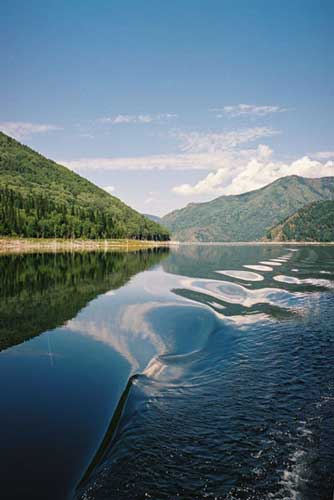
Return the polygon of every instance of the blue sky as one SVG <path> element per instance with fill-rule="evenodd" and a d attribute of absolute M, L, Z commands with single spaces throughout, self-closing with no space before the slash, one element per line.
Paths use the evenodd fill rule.
<path fill-rule="evenodd" d="M 29 1 L 5 0 L 1 6 L 0 29 L 1 74 L 0 85 L 0 129 L 51 158 L 61 162 L 111 192 L 142 212 L 162 214 L 191 202 L 207 201 L 223 194 L 234 194 L 259 187 L 281 176 L 295 173 L 311 177 L 334 174 L 334 56 L 333 36 L 334 2 L 325 0 L 260 0 L 143 0 Z"/>

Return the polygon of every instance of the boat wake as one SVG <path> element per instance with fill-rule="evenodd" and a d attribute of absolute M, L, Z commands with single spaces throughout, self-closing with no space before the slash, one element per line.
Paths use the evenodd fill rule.
<path fill-rule="evenodd" d="M 136 375 L 130 378 L 101 445 L 77 489 L 76 497 L 85 500 L 111 498 L 136 500 L 144 498 L 223 499 L 275 499 L 312 500 L 323 499 L 333 486 L 334 463 L 334 452 L 323 441 L 334 444 L 334 438 L 326 426 L 334 421 L 333 369 L 325 363 L 334 355 L 332 306 L 333 274 L 331 264 L 313 274 L 326 274 L 326 279 L 310 276 L 314 259 L 303 259 L 291 248 L 281 255 L 272 256 L 241 264 L 244 269 L 213 269 L 208 278 L 177 273 L 162 277 L 160 269 L 153 272 L 144 287 L 152 299 L 127 308 L 117 323 L 120 332 L 116 346 L 131 363 Z M 299 277 L 289 276 L 298 266 Z M 138 355 L 138 347 L 145 345 L 143 351 Z"/>

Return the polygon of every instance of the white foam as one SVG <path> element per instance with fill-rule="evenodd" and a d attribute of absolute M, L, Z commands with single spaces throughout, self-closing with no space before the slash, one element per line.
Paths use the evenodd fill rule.
<path fill-rule="evenodd" d="M 260 264 L 262 264 L 270 266 L 281 266 L 282 264 L 282 263 L 269 260 L 270 261 L 260 261 Z"/>
<path fill-rule="evenodd" d="M 236 270 L 217 270 L 216 272 L 220 274 L 225 275 L 229 277 L 240 279 L 246 281 L 262 281 L 265 279 L 260 274 L 248 271 Z"/>
<path fill-rule="evenodd" d="M 258 271 L 262 271 L 266 272 L 269 271 L 273 271 L 273 268 L 268 266 L 262 265 L 243 265 L 243 267 L 254 270 Z"/>
<path fill-rule="evenodd" d="M 264 288 L 256 290 L 250 290 L 239 284 L 228 281 L 211 280 L 203 279 L 195 279 L 187 278 L 181 280 L 180 285 L 185 288 L 198 292 L 203 293 L 215 299 L 221 300 L 230 304 L 239 304 L 245 307 L 251 307 L 256 304 L 261 303 L 268 303 L 274 305 L 286 305 L 293 297 L 297 297 L 297 295 L 285 290 L 279 290 L 276 288 Z"/>

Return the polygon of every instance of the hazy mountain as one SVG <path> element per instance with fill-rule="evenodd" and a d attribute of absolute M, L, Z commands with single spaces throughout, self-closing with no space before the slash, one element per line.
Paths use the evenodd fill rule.
<path fill-rule="evenodd" d="M 162 224 L 171 230 L 173 238 L 182 241 L 249 241 L 258 240 L 266 236 L 268 230 L 302 207 L 315 201 L 334 199 L 334 177 L 326 177 L 318 179 L 312 179 L 295 176 L 288 176 L 277 180 L 263 188 L 238 195 L 222 196 L 206 203 L 192 203 L 182 209 L 173 211 L 161 219 Z"/>
<path fill-rule="evenodd" d="M 160 224 L 161 222 L 161 217 L 151 214 L 144 213 L 146 214 L 141 214 L 145 217 L 151 220 L 152 221 L 153 221 Z"/>
<path fill-rule="evenodd" d="M 334 241 L 334 201 L 321 201 L 312 203 L 302 208 L 268 231 L 267 237 L 272 240 L 281 241 L 287 241 L 291 240 L 298 241 L 324 241 L 322 242 Z"/>
<path fill-rule="evenodd" d="M 56 163 L 0 132 L 0 235 L 17 235 L 31 237 L 78 237 L 97 238 L 102 237 L 115 238 L 168 239 L 168 231 L 164 228 L 135 211 L 118 199 L 67 168 Z"/>

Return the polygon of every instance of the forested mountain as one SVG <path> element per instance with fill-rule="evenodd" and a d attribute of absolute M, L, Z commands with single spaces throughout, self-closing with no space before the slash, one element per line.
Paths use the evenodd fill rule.
<path fill-rule="evenodd" d="M 334 200 L 326 201 L 315 202 L 302 208 L 268 231 L 267 236 L 268 239 L 278 241 L 320 241 L 325 242 L 334 241 Z"/>
<path fill-rule="evenodd" d="M 260 189 L 238 195 L 228 196 L 222 196 L 206 203 L 192 203 L 184 208 L 170 213 L 162 218 L 162 223 L 171 230 L 174 239 L 182 241 L 254 241 L 265 237 L 269 229 L 302 207 L 312 202 L 334 198 L 334 177 L 326 177 L 318 179 L 312 179 L 295 176 L 288 176 L 277 180 L 270 184 Z"/>
<path fill-rule="evenodd" d="M 0 235 L 35 237 L 53 237 L 115 238 L 128 238 L 164 240 L 169 239 L 169 232 L 158 224 L 148 219 L 105 191 L 67 168 L 47 159 L 33 150 L 0 132 Z"/>

